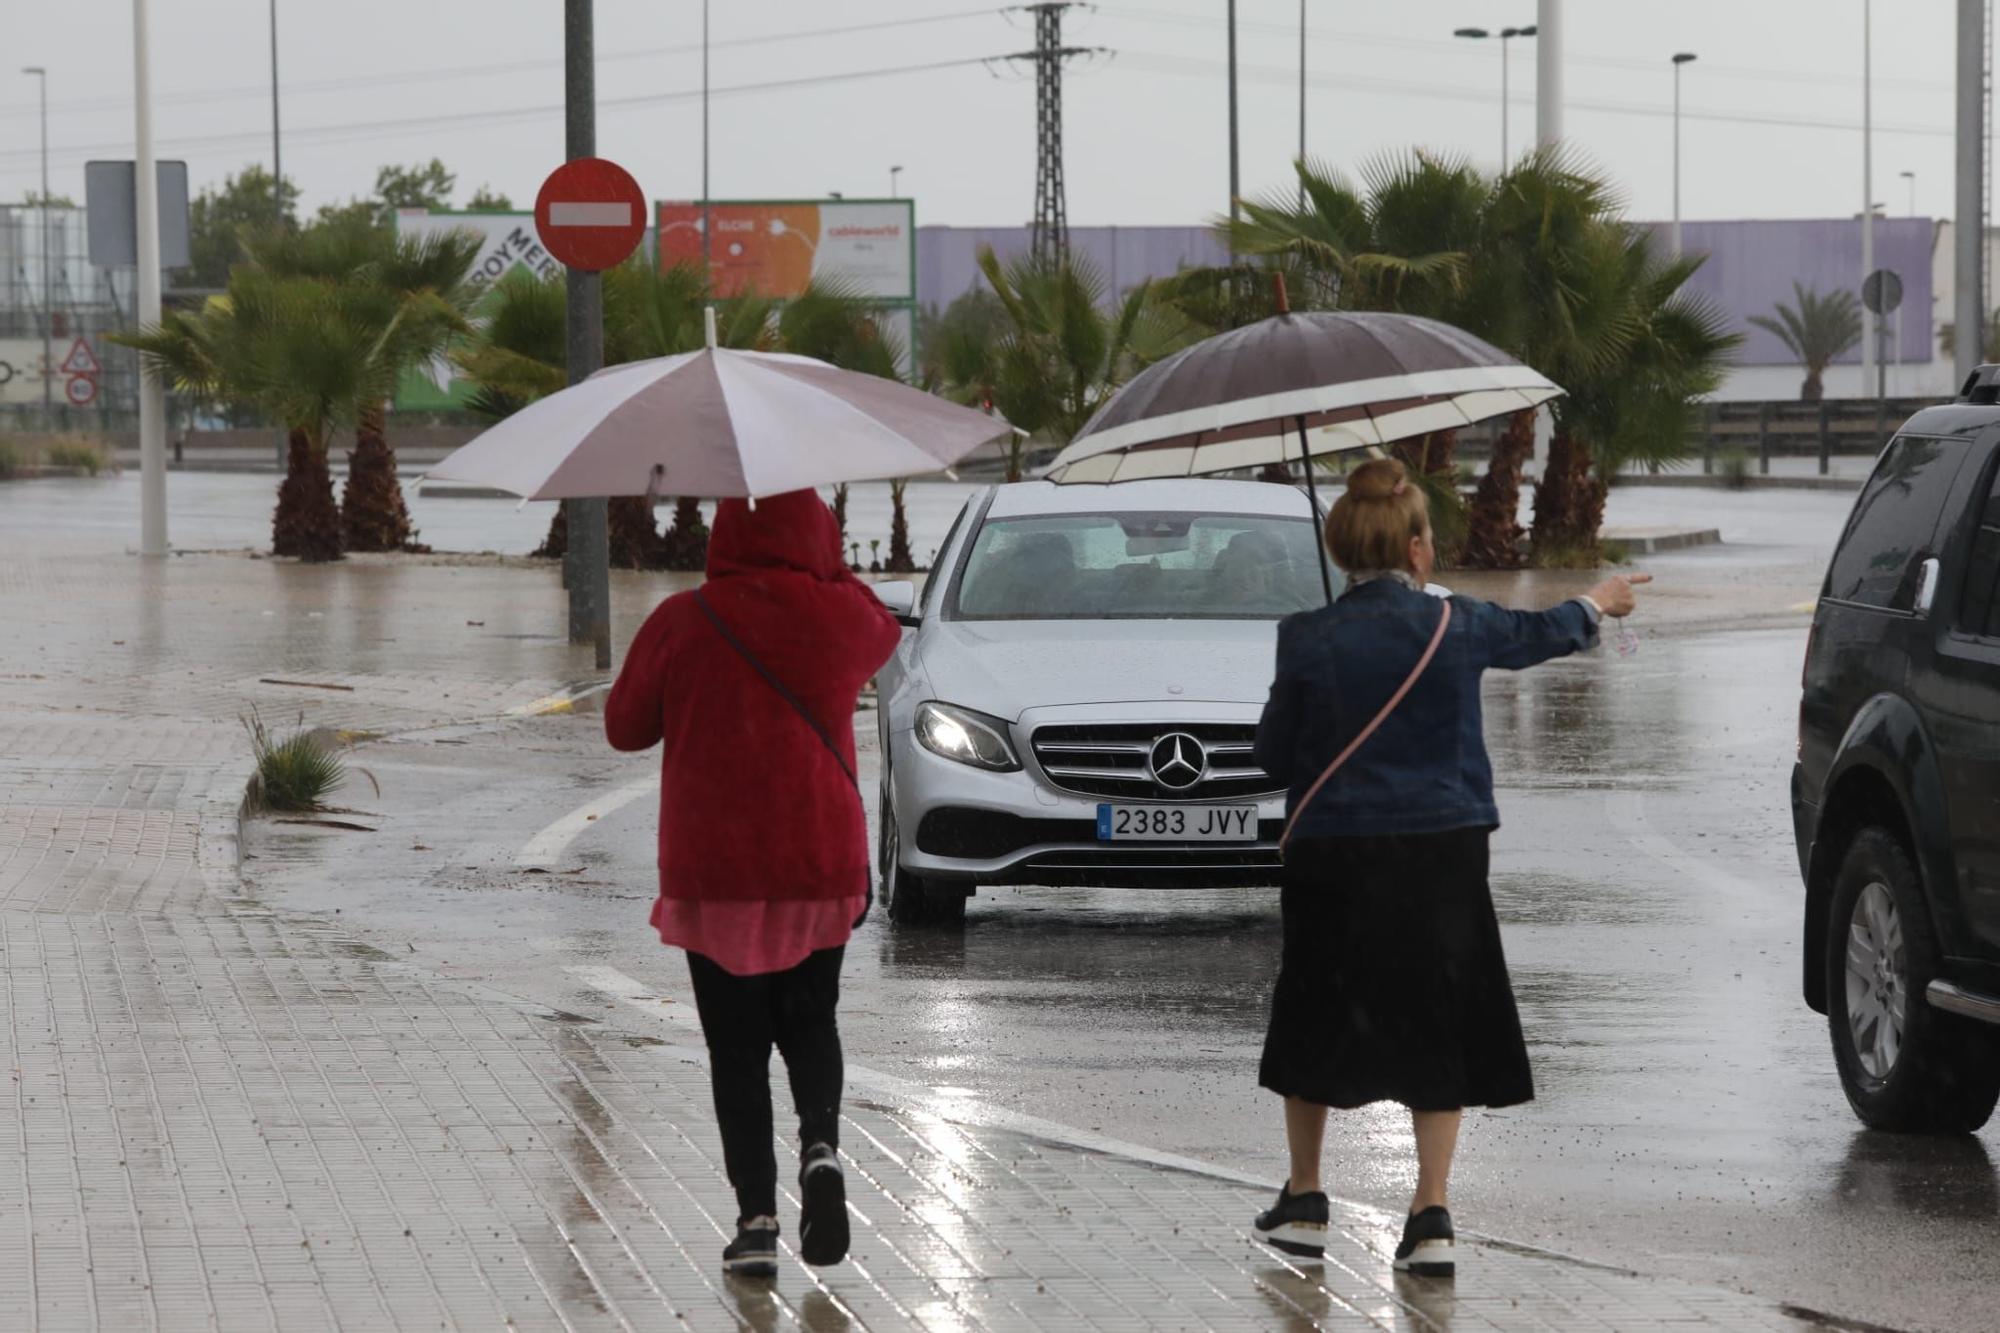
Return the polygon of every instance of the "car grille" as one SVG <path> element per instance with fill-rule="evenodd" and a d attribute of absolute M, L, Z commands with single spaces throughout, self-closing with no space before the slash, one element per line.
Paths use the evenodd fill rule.
<path fill-rule="evenodd" d="M 1036 760 L 1053 785 L 1078 794 L 1147 802 L 1248 800 L 1282 790 L 1252 759 L 1255 725 L 1246 723 L 1096 723 L 1046 725 L 1036 729 L 1030 739 Z M 1151 762 L 1155 745 L 1176 733 L 1199 741 L 1205 761 L 1199 779 L 1188 785 L 1162 783 L 1155 777 Z"/>

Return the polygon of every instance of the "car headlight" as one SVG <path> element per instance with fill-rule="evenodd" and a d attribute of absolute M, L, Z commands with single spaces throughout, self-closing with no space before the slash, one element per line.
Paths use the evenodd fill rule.
<path fill-rule="evenodd" d="M 919 705 L 915 717 L 915 734 L 924 748 L 947 759 L 994 771 L 1017 771 L 1021 766 L 1007 738 L 1007 726 L 1002 720 L 970 710 L 927 700 Z"/>

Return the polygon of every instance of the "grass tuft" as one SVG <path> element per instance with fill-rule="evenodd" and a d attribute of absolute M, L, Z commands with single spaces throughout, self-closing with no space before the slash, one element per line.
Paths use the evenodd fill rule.
<path fill-rule="evenodd" d="M 76 469 L 93 478 L 110 466 L 110 457 L 103 445 L 94 439 L 79 436 L 61 439 L 50 445 L 46 451 L 45 462 L 50 467 Z"/>
<path fill-rule="evenodd" d="M 1751 483 L 1751 460 L 1748 452 L 1738 449 L 1724 453 L 1720 459 L 1720 473 L 1722 484 L 1727 490 L 1748 490 Z"/>
<path fill-rule="evenodd" d="M 257 771 L 250 785 L 249 798 L 252 809 L 293 812 L 322 810 L 324 797 L 340 786 L 345 778 L 344 766 L 314 732 L 302 728 L 283 738 L 268 729 L 254 709 L 243 721 L 251 740 Z"/>
<path fill-rule="evenodd" d="M 21 450 L 12 441 L 0 440 L 0 480 L 11 478 L 20 471 L 25 462 Z"/>

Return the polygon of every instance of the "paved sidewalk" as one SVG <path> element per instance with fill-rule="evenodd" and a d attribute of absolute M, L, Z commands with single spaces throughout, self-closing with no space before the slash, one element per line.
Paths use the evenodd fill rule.
<path fill-rule="evenodd" d="M 1246 1240 L 1242 1227 L 1267 1191 L 1131 1153 L 942 1117 L 875 1087 L 858 1094 L 843 1128 L 857 1228 L 853 1262 L 820 1274 L 789 1263 L 775 1285 L 725 1281 L 716 1262 L 731 1219 L 701 1054 L 617 1006 L 587 1018 L 471 986 L 360 943 L 333 916 L 278 914 L 245 894 L 236 872 L 237 807 L 248 765 L 239 714 L 379 731 L 436 728 L 525 710 L 583 673 L 584 658 L 545 637 L 559 606 L 553 575 L 519 570 L 364 562 L 321 571 L 233 558 L 136 559 L 9 552 L 0 572 L 0 1067 L 0 1328 L 1105 1329 L 1353 1328 L 1498 1329 L 1798 1328 L 1816 1325 L 1758 1301 L 1496 1246 L 1466 1245 L 1456 1285 L 1392 1279 L 1393 1224 L 1375 1211 L 1343 1206 L 1327 1263 L 1299 1266 Z M 621 636 L 646 604 L 650 584 L 620 582 Z"/>

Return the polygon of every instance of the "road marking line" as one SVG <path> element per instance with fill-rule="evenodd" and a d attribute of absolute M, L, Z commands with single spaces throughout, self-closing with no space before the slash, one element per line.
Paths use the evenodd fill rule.
<path fill-rule="evenodd" d="M 942 1089 L 849 1062 L 844 1066 L 848 1085 L 894 1097 L 920 1117 L 1006 1130 L 1058 1143 L 1264 1189 L 1269 1184 L 1265 1178 L 1022 1113 L 963 1095 L 960 1089 Z M 693 1006 L 659 995 L 620 970 L 600 964 L 565 967 L 567 973 L 589 988 L 616 999 L 649 1016 L 698 1034 L 701 1025 Z M 1352 1205 L 1386 1218 L 1388 1213 L 1365 1205 Z"/>
<path fill-rule="evenodd" d="M 521 867 L 546 867 L 552 865 L 575 839 L 593 823 L 613 813 L 650 792 L 657 791 L 661 780 L 657 771 L 616 789 L 556 819 L 532 837 L 514 857 L 514 863 Z"/>

